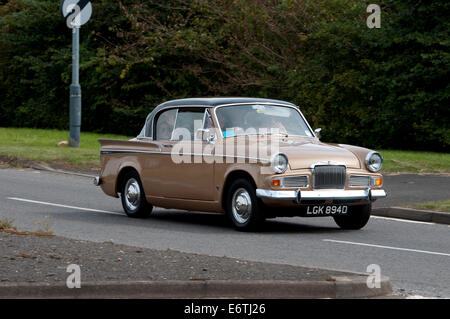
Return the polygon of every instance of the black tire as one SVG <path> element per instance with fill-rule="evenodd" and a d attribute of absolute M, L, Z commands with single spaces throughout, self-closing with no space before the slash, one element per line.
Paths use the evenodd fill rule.
<path fill-rule="evenodd" d="M 247 179 L 237 179 L 232 183 L 227 192 L 226 205 L 226 212 L 234 227 L 236 229 L 240 231 L 250 231 L 257 230 L 265 220 L 263 208 L 263 203 L 256 196 L 256 189 Z M 242 209 L 237 209 L 238 205 Z"/>
<path fill-rule="evenodd" d="M 370 218 L 371 212 L 371 204 L 366 204 L 368 205 L 349 206 L 349 211 L 346 216 L 335 216 L 333 217 L 337 225 L 342 229 L 351 230 L 355 230 L 363 228 L 366 225 Z"/>
<path fill-rule="evenodd" d="M 121 200 L 123 208 L 127 216 L 134 218 L 144 218 L 149 216 L 152 212 L 153 206 L 147 202 L 142 184 L 138 174 L 136 171 L 129 171 L 124 177 L 123 182 L 121 186 Z"/>

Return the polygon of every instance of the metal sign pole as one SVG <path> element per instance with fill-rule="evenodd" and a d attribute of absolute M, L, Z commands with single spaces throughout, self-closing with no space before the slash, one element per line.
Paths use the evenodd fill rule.
<path fill-rule="evenodd" d="M 62 0 L 60 7 L 61 15 L 65 20 L 67 25 L 72 31 L 72 83 L 70 86 L 70 134 L 69 145 L 76 148 L 80 148 L 81 109 L 81 87 L 79 83 L 79 54 L 80 32 L 81 26 L 88 22 L 92 14 L 92 3 L 88 0 Z"/>
<path fill-rule="evenodd" d="M 81 87 L 79 83 L 79 48 L 80 28 L 75 26 L 72 30 L 72 83 L 70 87 L 70 137 L 69 146 L 77 148 L 80 146 L 80 138 L 81 116 Z"/>

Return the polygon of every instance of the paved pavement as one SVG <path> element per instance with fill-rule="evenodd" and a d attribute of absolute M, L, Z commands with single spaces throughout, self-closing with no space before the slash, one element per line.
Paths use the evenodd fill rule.
<path fill-rule="evenodd" d="M 175 250 L 157 250 L 116 244 L 109 242 L 98 243 L 89 241 L 75 240 L 57 236 L 27 236 L 0 232 L 0 270 L 0 282 L 7 283 L 65 283 L 68 276 L 66 269 L 69 264 L 78 264 L 82 269 L 83 282 L 125 281 L 204 280 L 277 280 L 302 281 L 325 281 L 328 276 L 339 277 L 353 275 L 344 272 L 328 271 L 319 269 L 269 263 L 252 262 L 232 258 L 183 253 Z"/>
<path fill-rule="evenodd" d="M 450 229 L 448 225 L 415 222 L 374 217 L 364 229 L 359 231 L 344 231 L 339 229 L 330 218 L 280 218 L 268 221 L 261 233 L 242 233 L 234 231 L 221 215 L 157 209 L 153 217 L 143 220 L 130 219 L 124 216 L 119 200 L 107 196 L 94 186 L 89 178 L 31 170 L 20 170 L 2 169 L 0 173 L 0 216 L 14 219 L 14 224 L 24 230 L 34 230 L 48 221 L 54 233 L 70 238 L 102 242 L 111 240 L 115 243 L 165 250 L 171 248 L 184 252 L 233 257 L 247 260 L 269 262 L 363 272 L 372 264 L 381 266 L 381 274 L 390 277 L 395 290 L 404 289 L 407 294 L 435 297 L 450 297 Z M 403 177 L 388 176 L 385 181 L 386 189 L 391 192 L 390 199 L 395 206 L 414 201 L 445 199 L 450 198 L 448 188 L 450 177 L 433 176 Z M 424 188 L 415 186 L 426 180 Z"/>
<path fill-rule="evenodd" d="M 0 231 L 0 298 L 168 298 L 269 298 L 273 299 L 308 298 L 402 298 L 401 294 L 393 295 L 389 280 L 382 276 L 378 287 L 369 287 L 367 274 L 344 272 L 274 263 L 254 262 L 225 257 L 218 257 L 200 254 L 185 253 L 172 250 L 159 250 L 122 245 L 109 242 L 100 243 L 70 239 L 61 236 L 23 235 L 12 229 Z M 76 266 L 79 266 L 79 289 L 68 289 L 67 283 L 76 285 L 75 276 Z"/>

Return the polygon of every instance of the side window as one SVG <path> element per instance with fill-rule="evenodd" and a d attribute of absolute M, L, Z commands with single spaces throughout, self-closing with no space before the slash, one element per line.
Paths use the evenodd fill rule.
<path fill-rule="evenodd" d="M 171 109 L 161 113 L 156 119 L 155 140 L 170 140 L 171 138 L 174 127 L 175 122 L 177 113 L 177 109 Z"/>
<path fill-rule="evenodd" d="M 187 109 L 179 109 L 176 120 L 175 129 L 172 136 L 172 140 L 178 140 L 187 139 L 194 140 L 196 130 L 203 128 L 203 121 L 205 113 L 204 109 L 197 108 L 193 109 L 185 108 Z"/>
<path fill-rule="evenodd" d="M 151 137 L 153 136 L 152 129 L 152 119 L 149 114 L 149 116 L 147 116 L 146 121 L 141 133 L 140 132 L 140 137 Z"/>

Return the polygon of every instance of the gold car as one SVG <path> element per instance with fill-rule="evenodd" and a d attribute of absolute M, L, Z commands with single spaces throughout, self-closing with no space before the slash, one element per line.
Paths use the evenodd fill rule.
<path fill-rule="evenodd" d="M 101 140 L 101 173 L 94 181 L 108 195 L 121 198 L 124 211 L 129 217 L 145 217 L 151 213 L 153 206 L 196 211 L 226 213 L 237 230 L 249 230 L 257 228 L 265 219 L 280 216 L 297 216 L 310 217 L 331 216 L 342 229 L 359 229 L 366 225 L 370 217 L 372 201 L 386 196 L 380 171 L 383 160 L 380 154 L 369 149 L 348 145 L 323 143 L 319 140 L 320 129 L 313 131 L 296 105 L 283 101 L 254 98 L 195 98 L 169 101 L 157 106 L 148 116 L 140 135 L 130 140 Z"/>

